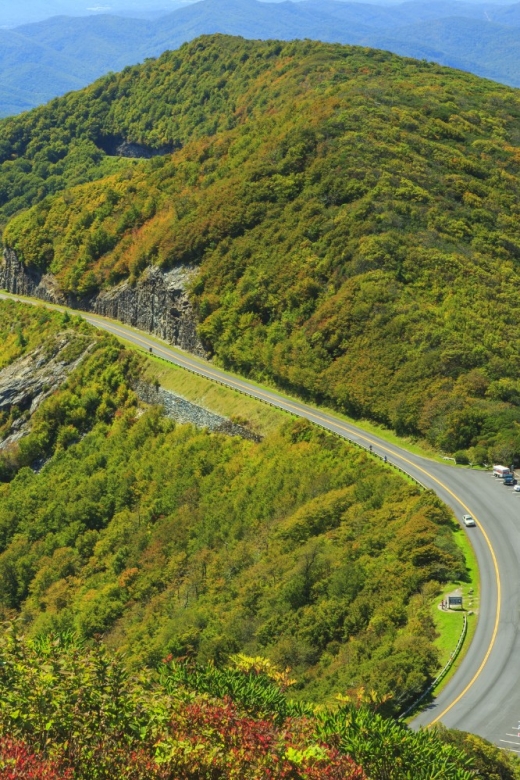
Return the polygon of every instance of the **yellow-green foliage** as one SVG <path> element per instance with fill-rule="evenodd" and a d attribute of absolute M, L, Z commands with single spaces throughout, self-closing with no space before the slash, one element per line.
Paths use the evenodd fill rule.
<path fill-rule="evenodd" d="M 272 43 L 216 36 L 203 38 L 159 58 L 3 124 L 0 190 L 5 216 L 53 191 L 63 191 L 15 218 L 5 230 L 5 240 L 27 264 L 54 272 L 63 288 L 83 295 L 127 277 L 135 280 L 150 262 L 166 267 L 185 262 L 200 266 L 190 291 L 201 321 L 200 335 L 222 364 L 332 404 L 352 415 L 370 417 L 403 433 L 428 437 L 431 443 L 471 461 L 509 460 L 519 452 L 520 351 L 511 331 L 518 319 L 519 202 L 520 100 L 516 91 L 466 74 L 382 52 L 308 42 Z M 97 151 L 96 162 L 85 162 L 95 144 L 117 135 L 158 148 L 164 144 L 181 147 L 176 153 L 144 161 L 110 160 Z M 100 179 L 71 189 L 77 180 Z M 101 179 L 108 164 L 114 173 Z"/>
<path fill-rule="evenodd" d="M 450 516 L 434 496 L 409 485 L 368 454 L 300 420 L 287 420 L 259 444 L 172 423 L 155 408 L 142 413 L 128 384 L 140 369 L 138 362 L 111 338 L 94 335 L 90 352 L 65 383 L 33 416 L 31 434 L 23 439 L 0 488 L 0 612 L 6 617 L 18 612 L 33 635 L 71 628 L 87 638 L 102 634 L 109 643 L 125 649 L 133 663 L 155 665 L 167 654 L 220 661 L 237 652 L 265 656 L 275 663 L 296 668 L 305 695 L 323 699 L 337 691 L 365 685 L 394 694 L 393 706 L 399 708 L 430 680 L 438 664 L 430 602 L 442 583 L 464 575 L 464 561 L 453 539 Z M 31 309 L 25 330 L 28 334 L 41 313 Z M 30 464 L 48 458 L 46 465 L 35 474 Z"/>
<path fill-rule="evenodd" d="M 223 667 L 164 661 L 158 674 L 146 669 L 139 674 L 130 671 L 124 657 L 95 642 L 89 648 L 69 635 L 32 640 L 17 634 L 11 624 L 0 638 L 0 763 L 13 776 L 69 780 L 199 780 L 207 778 L 294 780 L 410 780 L 470 780 L 476 776 L 490 780 L 516 780 L 520 761 L 481 739 L 445 729 L 415 730 L 376 712 L 369 696 L 340 702 L 329 708 L 296 703 L 287 697 L 287 676 L 262 659 L 242 657 Z"/>
<path fill-rule="evenodd" d="M 0 300 L 0 370 L 24 355 L 29 353 L 51 341 L 51 337 L 66 327 L 61 315 L 54 314 L 44 309 L 33 310 L 29 307 L 19 305 L 11 301 Z"/>

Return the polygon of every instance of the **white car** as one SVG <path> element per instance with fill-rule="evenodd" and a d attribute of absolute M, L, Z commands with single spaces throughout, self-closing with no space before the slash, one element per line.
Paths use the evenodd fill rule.
<path fill-rule="evenodd" d="M 520 484 L 516 484 L 513 489 L 515 493 L 516 492 L 520 492 Z"/>
<path fill-rule="evenodd" d="M 462 516 L 462 520 L 465 526 L 467 527 L 476 526 L 476 523 L 474 519 L 471 515 L 467 514 L 466 514 Z"/>

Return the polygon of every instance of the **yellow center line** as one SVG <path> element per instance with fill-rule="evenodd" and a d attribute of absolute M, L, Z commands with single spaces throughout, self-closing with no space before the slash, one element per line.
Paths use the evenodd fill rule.
<path fill-rule="evenodd" d="M 348 434 L 353 435 L 399 459 L 426 476 L 449 494 L 466 512 L 473 515 L 484 537 L 492 558 L 497 588 L 497 602 L 495 622 L 490 642 L 484 657 L 477 671 L 463 690 L 429 725 L 437 723 L 464 697 L 480 676 L 490 656 L 497 638 L 501 608 L 501 580 L 496 555 L 488 535 L 478 519 L 461 499 L 445 484 L 424 468 L 414 463 L 398 452 L 345 425 L 339 421 L 328 419 L 309 407 L 305 407 L 305 412 L 326 425 L 333 425 Z M 201 364 L 200 370 L 203 375 L 227 383 L 230 387 L 234 386 L 247 394 L 269 402 L 283 403 L 285 407 L 292 410 L 299 416 L 303 416 L 301 408 L 282 398 L 278 400 L 275 396 L 256 388 L 252 388 L 237 379 L 224 376 Z M 142 339 L 131 331 L 121 329 L 109 322 L 103 316 L 84 312 L 85 319 L 99 320 L 103 323 L 109 324 L 112 331 L 126 337 L 130 335 L 138 343 L 149 349 L 150 341 Z M 172 360 L 172 353 L 180 364 L 187 368 L 193 370 L 193 365 L 172 350 L 168 350 L 154 344 L 155 354 L 161 354 Z"/>
<path fill-rule="evenodd" d="M 346 433 L 354 435 L 368 443 L 373 445 L 399 459 L 413 468 L 419 471 L 437 484 L 451 496 L 467 513 L 472 514 L 482 533 L 489 549 L 493 563 L 497 587 L 497 604 L 495 621 L 492 636 L 485 655 L 478 669 L 470 681 L 463 690 L 429 725 L 432 725 L 440 720 L 463 698 L 479 677 L 487 662 L 495 644 L 499 626 L 501 605 L 501 580 L 496 555 L 488 535 L 478 519 L 464 502 L 444 483 L 428 471 L 394 450 L 381 444 L 354 429 L 348 427 L 342 423 L 329 420 L 308 407 L 305 411 L 316 419 L 326 424 L 332 424 Z M 226 380 L 233 383 L 243 391 L 251 395 L 275 402 L 277 398 L 257 388 L 250 388 L 234 378 L 230 380 L 202 365 L 200 370 L 210 377 L 214 377 L 220 381 Z M 302 417 L 302 409 L 285 399 L 281 399 L 286 407 L 295 411 L 298 415 Z M 172 353 L 156 346 L 156 351 L 170 357 Z M 133 336 L 139 342 L 146 346 L 150 343 Z M 124 333 L 114 326 L 114 330 Z M 183 357 L 179 356 L 179 362 Z"/>

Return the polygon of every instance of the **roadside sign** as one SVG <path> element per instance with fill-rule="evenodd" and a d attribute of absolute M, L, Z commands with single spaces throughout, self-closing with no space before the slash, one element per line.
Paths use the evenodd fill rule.
<path fill-rule="evenodd" d="M 462 596 L 448 596 L 448 608 L 451 608 L 455 606 L 459 606 L 462 607 L 463 601 L 463 600 Z"/>

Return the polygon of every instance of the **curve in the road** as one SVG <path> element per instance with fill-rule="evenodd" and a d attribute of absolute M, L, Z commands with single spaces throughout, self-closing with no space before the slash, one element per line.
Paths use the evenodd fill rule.
<path fill-rule="evenodd" d="M 482 473 L 463 471 L 419 457 L 345 422 L 332 414 L 318 410 L 297 400 L 288 398 L 274 391 L 259 387 L 246 380 L 228 373 L 133 328 L 98 315 L 74 310 L 74 314 L 81 314 L 86 321 L 170 362 L 315 423 L 362 446 L 371 447 L 398 460 L 403 470 L 426 487 L 432 489 L 457 512 L 461 509 L 475 517 L 482 538 L 473 535 L 473 543 L 481 574 L 483 590 L 481 597 L 480 615 L 474 639 L 460 668 L 432 706 L 416 719 L 416 725 L 429 725 L 442 720 L 448 725 L 473 731 L 498 742 L 503 731 L 501 723 L 490 730 L 484 722 L 477 720 L 472 726 L 472 716 L 475 710 L 490 700 L 492 709 L 503 711 L 502 703 L 494 701 L 492 693 L 508 671 L 514 658 L 515 637 L 503 627 L 501 619 L 502 587 L 500 568 L 503 563 L 508 570 L 515 566 L 515 561 L 508 558 L 509 550 L 501 550 L 503 560 L 500 564 L 488 531 L 493 529 L 468 506 L 478 498 L 484 506 L 488 497 L 487 485 L 482 486 L 474 477 L 486 478 Z M 20 296 L 0 293 L 0 297 L 10 298 L 34 305 L 48 305 Z M 494 663 L 489 662 L 499 644 L 502 656 Z M 520 672 L 514 679 L 520 692 Z M 505 638 L 503 642 L 496 642 L 502 632 Z M 465 475 L 471 486 L 461 479 L 460 474 Z M 520 538 L 518 544 L 518 560 L 520 560 Z"/>

